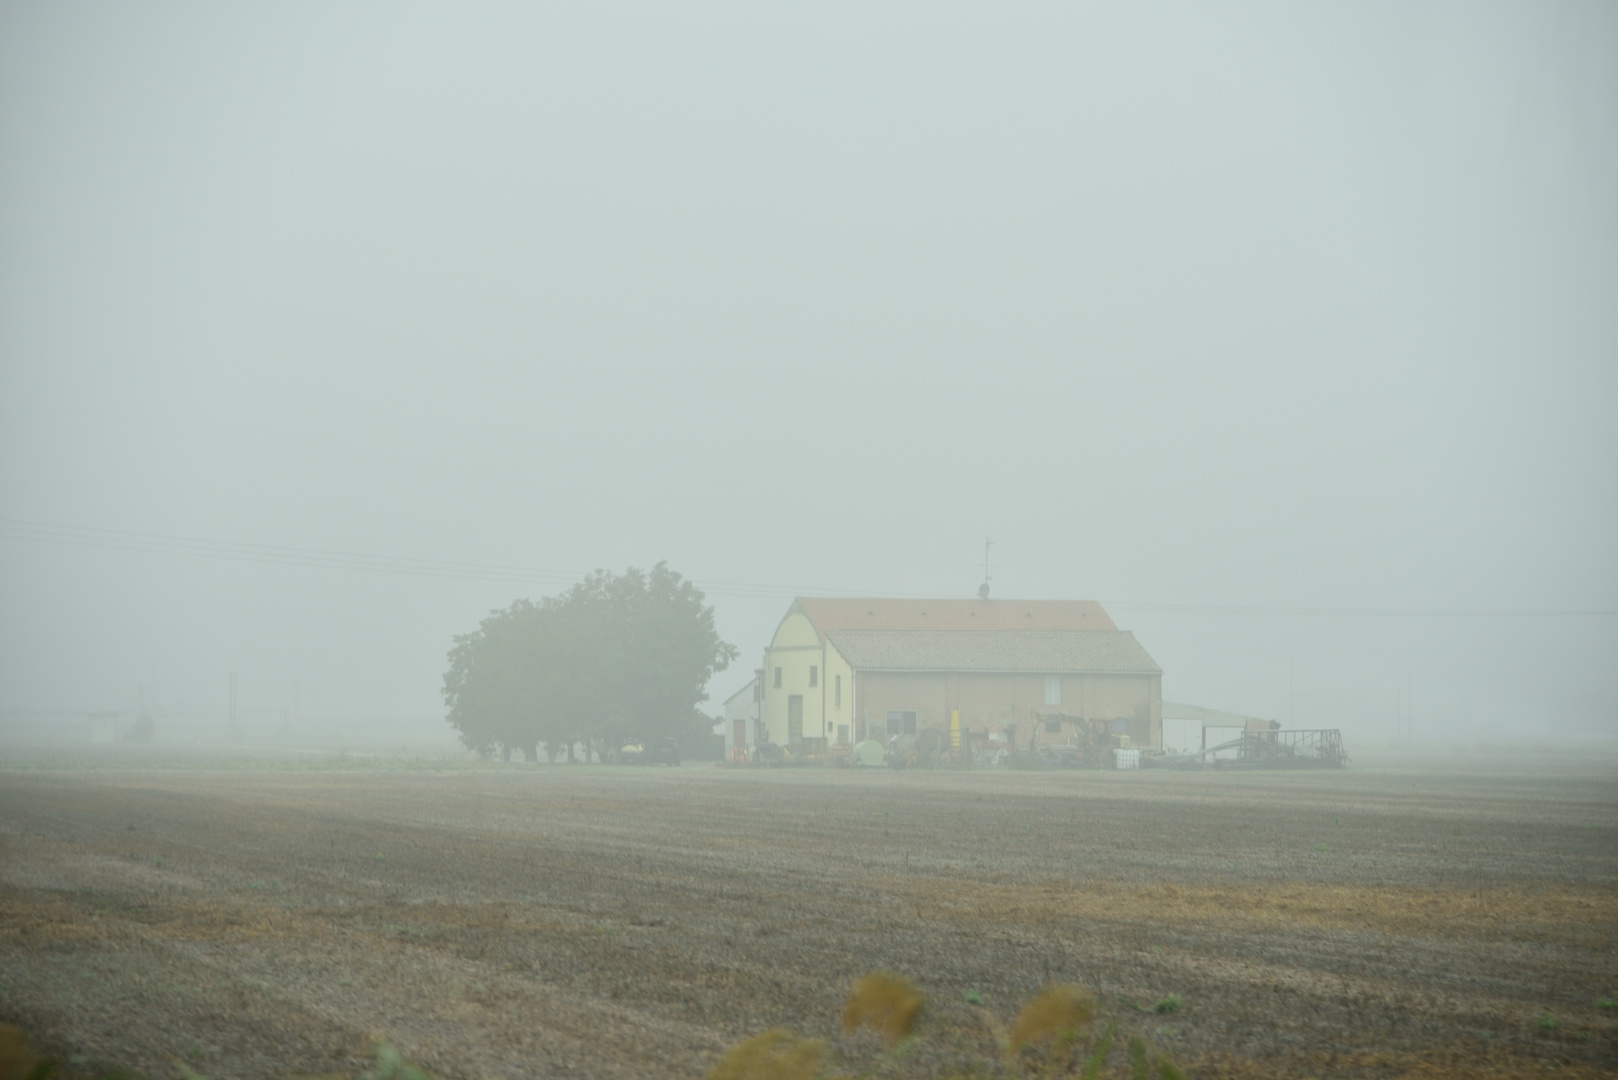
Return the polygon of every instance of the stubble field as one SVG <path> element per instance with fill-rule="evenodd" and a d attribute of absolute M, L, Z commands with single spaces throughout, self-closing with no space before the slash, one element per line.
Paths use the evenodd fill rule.
<path fill-rule="evenodd" d="M 358 1071 L 377 1037 L 441 1077 L 700 1077 L 735 1042 L 776 1025 L 826 1040 L 839 1067 L 872 1062 L 880 1046 L 870 1034 L 840 1035 L 836 1021 L 850 982 L 873 969 L 902 972 L 930 996 L 919 1043 L 884 1074 L 944 1077 L 997 1061 L 996 1029 L 1049 980 L 1079 983 L 1099 993 L 1103 1011 L 1201 1077 L 1591 1076 L 1618 1070 L 1618 1014 L 1597 1004 L 1618 989 L 1618 785 L 1609 773 L 1479 774 L 1355 770 L 1325 774 L 918 773 L 553 766 L 424 771 L 6 771 L 0 777 L 0 1013 L 90 1070 L 95 1059 L 170 1078 L 180 1063 L 219 1080 Z"/>

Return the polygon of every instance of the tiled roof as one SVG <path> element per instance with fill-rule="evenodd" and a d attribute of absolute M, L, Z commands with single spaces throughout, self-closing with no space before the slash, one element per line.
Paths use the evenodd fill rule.
<path fill-rule="evenodd" d="M 1069 601 L 993 599 L 947 599 L 915 600 L 799 597 L 795 602 L 823 638 L 831 630 L 850 629 L 883 630 L 1117 630 L 1116 626 L 1099 604 L 1093 601 Z"/>
<path fill-rule="evenodd" d="M 1161 674 L 1161 669 L 1128 630 L 878 630 L 844 629 L 827 631 L 826 637 L 855 670 Z"/>

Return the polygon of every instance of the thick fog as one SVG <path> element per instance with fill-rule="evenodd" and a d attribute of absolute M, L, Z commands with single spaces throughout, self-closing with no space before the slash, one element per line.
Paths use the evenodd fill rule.
<path fill-rule="evenodd" d="M 93 710 L 221 726 L 232 671 L 247 729 L 450 741 L 438 692 L 451 637 L 517 597 L 555 593 L 589 570 L 668 563 L 704 588 L 741 660 L 713 682 L 711 708 L 746 681 L 792 595 L 972 596 L 982 582 L 986 535 L 993 597 L 1098 599 L 1164 668 L 1164 698 L 1387 740 L 1408 687 L 1418 741 L 1618 736 L 1618 8 L 1605 4 L 1470 4 L 805 6 L 10 4 L 0 11 L 0 705 L 9 725 L 78 724 Z"/>

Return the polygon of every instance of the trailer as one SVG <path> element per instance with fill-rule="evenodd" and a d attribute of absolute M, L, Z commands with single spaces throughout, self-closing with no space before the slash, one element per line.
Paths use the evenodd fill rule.
<path fill-rule="evenodd" d="M 1236 737 L 1192 753 L 1159 757 L 1153 764 L 1159 767 L 1184 768 L 1266 768 L 1287 769 L 1347 767 L 1349 760 L 1339 729 L 1299 729 L 1295 730 L 1256 730 L 1242 732 Z"/>

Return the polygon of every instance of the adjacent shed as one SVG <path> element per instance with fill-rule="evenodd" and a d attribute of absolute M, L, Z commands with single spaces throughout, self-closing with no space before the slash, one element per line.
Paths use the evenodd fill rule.
<path fill-rule="evenodd" d="M 1279 726 L 1276 722 L 1246 715 L 1182 703 L 1161 702 L 1162 730 L 1161 749 L 1176 754 L 1200 753 L 1239 738 L 1246 732 L 1270 730 Z M 1238 750 L 1232 748 L 1213 755 L 1216 759 L 1234 759 Z"/>

